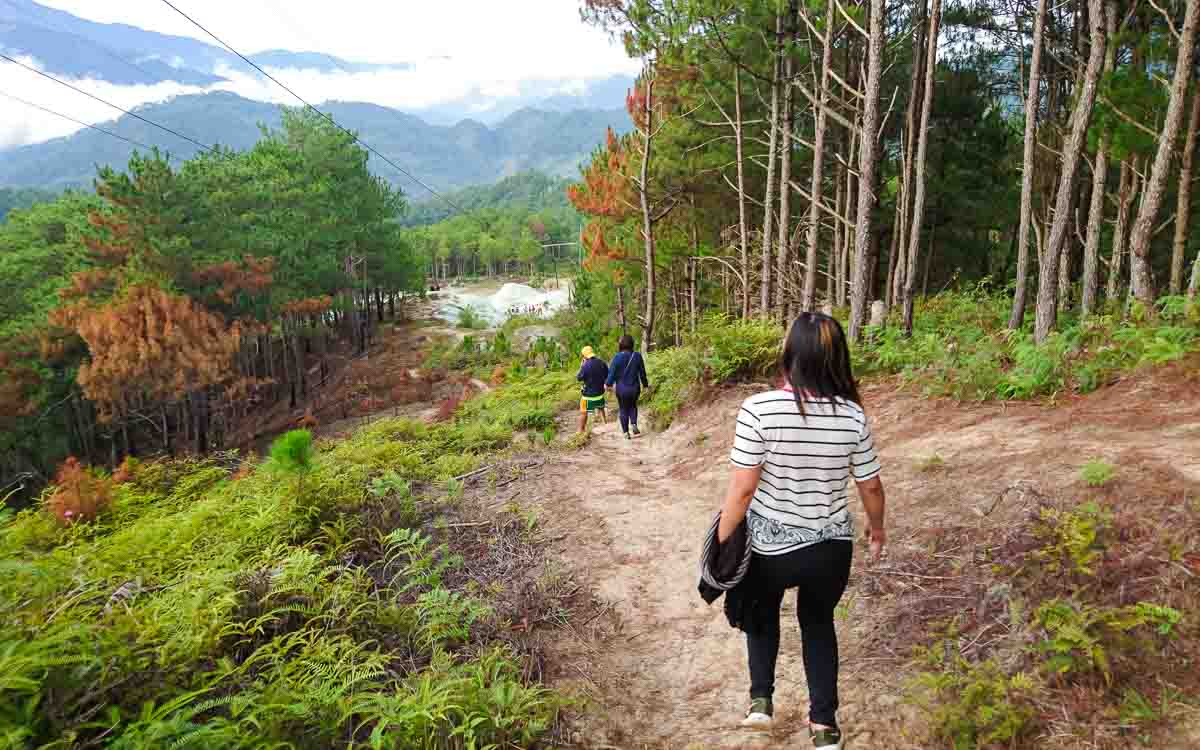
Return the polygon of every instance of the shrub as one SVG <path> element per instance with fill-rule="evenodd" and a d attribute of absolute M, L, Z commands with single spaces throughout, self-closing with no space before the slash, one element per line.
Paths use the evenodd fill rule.
<path fill-rule="evenodd" d="M 1097 560 L 1103 556 L 1111 531 L 1112 515 L 1096 503 L 1087 503 L 1069 510 L 1042 508 L 1034 527 L 1034 534 L 1045 545 L 1033 552 L 1033 559 L 1041 563 L 1048 573 L 1064 573 L 1094 576 L 1094 566 Z"/>
<path fill-rule="evenodd" d="M 911 700 L 928 715 L 933 735 L 957 750 L 1002 746 L 1019 747 L 1031 733 L 1037 712 L 1033 701 L 1039 683 L 1034 676 L 1021 672 L 1009 675 L 994 661 L 971 662 L 961 656 L 956 639 L 950 638 L 918 653 L 926 668 L 911 682 Z"/>
<path fill-rule="evenodd" d="M 1092 487 L 1100 487 L 1105 485 L 1111 481 L 1115 475 L 1115 467 L 1102 459 L 1096 458 L 1088 461 L 1080 468 L 1080 478 L 1087 484 Z"/>
<path fill-rule="evenodd" d="M 92 469 L 82 465 L 75 457 L 68 457 L 60 467 L 46 504 L 47 508 L 63 526 L 94 521 L 112 502 L 112 480 L 98 476 Z"/>
<path fill-rule="evenodd" d="M 717 315 L 708 318 L 689 341 L 692 348 L 699 352 L 711 383 L 721 383 L 736 379 L 759 377 L 772 374 L 778 366 L 781 354 L 784 331 L 773 321 L 759 318 L 745 319 Z"/>
<path fill-rule="evenodd" d="M 465 305 L 458 309 L 457 322 L 456 327 L 475 330 L 487 329 L 488 325 L 479 310 L 470 305 Z"/>
<path fill-rule="evenodd" d="M 306 472 L 312 468 L 313 453 L 312 434 L 306 430 L 294 430 L 286 433 L 278 438 L 273 442 L 270 450 L 271 462 L 274 467 L 287 473 L 299 473 Z"/>
<path fill-rule="evenodd" d="M 512 439 L 507 427 L 485 421 L 433 426 L 411 419 L 388 419 L 366 426 L 352 438 L 315 449 L 307 433 L 287 433 L 273 444 L 270 463 L 230 483 L 227 457 L 149 462 L 115 492 L 111 509 L 84 533 L 61 528 L 44 509 L 25 511 L 8 520 L 0 537 L 0 608 L 6 612 L 0 655 L 0 746 L 154 748 L 365 747 L 422 748 L 542 746 L 563 700 L 528 679 L 526 645 L 507 647 L 510 611 L 494 612 L 495 601 L 531 603 L 522 576 L 509 581 L 487 556 L 492 529 L 467 542 L 447 533 L 448 543 L 482 557 L 465 561 L 413 529 L 442 506 L 420 491 L 431 481 L 459 496 L 463 483 L 447 481 L 452 463 L 478 465 L 484 453 Z M 60 473 L 60 488 L 93 486 L 99 478 L 74 462 Z M 280 473 L 299 473 L 304 485 L 280 480 Z"/>
<path fill-rule="evenodd" d="M 535 407 L 518 415 L 513 423 L 513 427 L 518 430 L 542 430 L 552 427 L 555 423 L 555 418 L 550 409 L 542 407 Z"/>
<path fill-rule="evenodd" d="M 1123 636 L 1138 629 L 1148 629 L 1162 636 L 1170 636 L 1183 615 L 1172 608 L 1145 602 L 1125 607 L 1105 607 L 1058 599 L 1052 599 L 1042 604 L 1035 613 L 1035 621 L 1043 630 L 1045 636 L 1036 649 L 1047 657 L 1042 668 L 1052 674 L 1062 675 L 1098 671 L 1109 684 L 1112 680 L 1110 661 L 1115 650 L 1133 651 L 1136 647 Z"/>
<path fill-rule="evenodd" d="M 122 462 L 112 474 L 112 482 L 117 485 L 127 483 L 134 480 L 141 466 L 141 462 L 136 458 L 132 456 L 126 456 Z"/>

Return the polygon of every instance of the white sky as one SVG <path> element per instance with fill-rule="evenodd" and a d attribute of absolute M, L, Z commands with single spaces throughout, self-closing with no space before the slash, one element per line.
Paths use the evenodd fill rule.
<path fill-rule="evenodd" d="M 313 103 L 334 99 L 371 102 L 403 109 L 420 109 L 467 96 L 477 90 L 499 98 L 539 82 L 554 81 L 559 89 L 578 88 L 586 80 L 636 73 L 638 66 L 602 31 L 581 23 L 578 0 L 267 0 L 171 0 L 177 6 L 244 54 L 273 49 L 320 52 L 359 62 L 416 64 L 415 70 L 333 76 L 298 70 L 274 71 L 281 80 Z M 37 0 L 43 4 L 98 22 L 125 23 L 158 32 L 188 36 L 216 44 L 160 0 Z M 119 116 L 115 111 L 8 63 L 0 66 L 0 89 L 94 124 Z M 0 99 L 0 148 L 67 135 L 79 127 Z M 155 86 L 114 86 L 103 81 L 85 80 L 72 83 L 126 108 L 200 90 L 168 83 Z M 216 86 L 258 100 L 295 103 L 284 91 L 237 71 L 217 71 L 232 82 Z"/>

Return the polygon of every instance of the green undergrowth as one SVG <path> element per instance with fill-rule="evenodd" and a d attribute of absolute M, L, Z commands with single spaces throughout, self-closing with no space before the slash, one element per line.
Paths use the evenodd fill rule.
<path fill-rule="evenodd" d="M 933 745 L 965 750 L 1032 746 L 1050 741 L 1061 748 L 1162 747 L 1195 712 L 1200 689 L 1194 666 L 1200 651 L 1200 626 L 1195 617 L 1200 597 L 1194 574 L 1200 513 L 1194 501 L 1181 509 L 1166 501 L 1134 510 L 1098 500 L 1067 507 L 1044 502 L 1013 529 L 948 528 L 927 535 L 927 551 L 895 558 L 890 567 L 921 582 L 920 590 L 909 588 L 898 595 L 891 648 L 914 647 L 913 676 L 908 682 L 905 698 L 923 712 Z"/>
<path fill-rule="evenodd" d="M 550 400 L 562 383 L 534 378 L 510 392 L 490 394 L 452 424 L 429 425 L 404 419 L 378 421 L 343 441 L 312 444 L 305 432 L 284 435 L 264 464 L 246 468 L 229 455 L 136 464 L 113 490 L 111 504 L 94 522 L 63 526 L 41 506 L 4 518 L 0 538 L 0 748 L 112 747 L 117 748 L 488 748 L 537 746 L 551 728 L 563 700 L 527 678 L 527 656 L 499 634 L 510 632 L 493 605 L 510 581 L 457 552 L 452 539 L 436 541 L 446 518 L 457 513 L 463 486 L 453 478 L 478 468 L 510 443 L 517 420 L 491 418 L 499 409 L 515 415 L 519 405 Z"/>
<path fill-rule="evenodd" d="M 578 403 L 579 388 L 573 372 L 562 370 L 541 370 L 517 365 L 506 370 L 505 385 L 482 394 L 463 403 L 458 412 L 458 418 L 469 423 L 497 426 L 516 431 L 542 431 L 555 426 L 555 418 L 562 411 Z"/>
<path fill-rule="evenodd" d="M 647 369 L 653 390 L 647 402 L 648 409 L 658 426 L 666 428 L 682 409 L 698 400 L 707 387 L 732 381 L 765 377 L 774 372 L 778 365 L 783 329 L 775 323 L 759 319 L 746 320 L 723 316 L 711 316 L 700 325 L 695 333 L 687 336 L 683 345 L 651 353 L 647 359 Z"/>
<path fill-rule="evenodd" d="M 906 338 L 894 318 L 882 330 L 868 330 L 865 341 L 852 352 L 857 376 L 896 375 L 928 394 L 965 400 L 1024 399 L 1047 397 L 1062 392 L 1087 393 L 1114 381 L 1117 377 L 1143 366 L 1166 364 L 1200 349 L 1200 321 L 1186 313 L 1183 297 L 1162 298 L 1152 315 L 1136 304 L 1127 315 L 1109 313 L 1084 319 L 1064 316 L 1057 331 L 1041 344 L 1034 344 L 1030 322 L 1016 332 L 1006 329 L 1011 299 L 979 289 L 944 293 L 918 301 L 912 338 Z"/>
<path fill-rule="evenodd" d="M 564 371 L 569 370 L 576 360 L 569 357 L 561 342 L 554 338 L 540 337 L 530 342 L 526 350 L 518 350 L 511 330 L 507 326 L 492 333 L 480 332 L 465 336 L 461 339 L 443 339 L 433 342 L 425 354 L 425 367 L 466 372 L 482 379 L 488 379 L 497 368 L 523 370 L 541 370 Z"/>

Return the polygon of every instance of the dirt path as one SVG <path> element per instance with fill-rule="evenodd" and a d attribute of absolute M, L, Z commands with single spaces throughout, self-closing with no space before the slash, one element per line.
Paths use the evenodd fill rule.
<path fill-rule="evenodd" d="M 648 748 L 765 748 L 806 746 L 806 695 L 797 627 L 785 624 L 776 693 L 777 727 L 770 735 L 750 733 L 735 726 L 747 701 L 744 639 L 727 625 L 719 605 L 706 607 L 695 591 L 698 548 L 722 497 L 728 473 L 727 452 L 738 403 L 760 387 L 727 388 L 665 432 L 626 442 L 615 425 L 598 427 L 591 446 L 547 463 L 543 516 L 558 532 L 559 555 L 595 586 L 616 615 L 612 631 L 597 644 L 565 638 L 557 678 L 588 696 L 577 739 L 591 747 Z M 1052 408 L 1041 405 L 967 405 L 928 401 L 883 385 L 868 388 L 865 399 L 875 427 L 889 493 L 889 525 L 892 550 L 918 549 L 922 531 L 967 518 L 1000 525 L 1026 511 L 1026 489 L 1048 496 L 1080 497 L 1089 492 L 1077 475 L 1084 461 L 1100 456 L 1117 467 L 1115 491 L 1133 498 L 1144 492 L 1182 493 L 1181 501 L 1200 498 L 1200 401 L 1179 394 L 1197 392 L 1193 363 Z M 852 748 L 916 748 L 902 730 L 913 715 L 900 701 L 905 654 L 887 653 L 887 633 L 876 632 L 894 605 L 889 596 L 866 596 L 863 579 L 885 573 L 867 570 L 857 547 L 854 573 L 838 619 L 842 661 L 840 718 Z"/>

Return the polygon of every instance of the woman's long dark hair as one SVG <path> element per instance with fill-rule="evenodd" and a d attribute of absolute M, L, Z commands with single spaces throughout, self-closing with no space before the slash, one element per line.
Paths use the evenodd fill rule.
<path fill-rule="evenodd" d="M 634 347 L 634 341 L 631 335 L 626 334 L 620 337 L 619 342 L 619 351 L 633 351 Z"/>
<path fill-rule="evenodd" d="M 787 336 L 781 364 L 784 378 L 791 385 L 800 415 L 805 415 L 803 402 L 806 395 L 835 402 L 839 399 L 862 406 L 862 401 L 852 370 L 849 350 L 843 329 L 837 320 L 825 314 L 805 312 L 801 314 L 793 323 Z"/>

